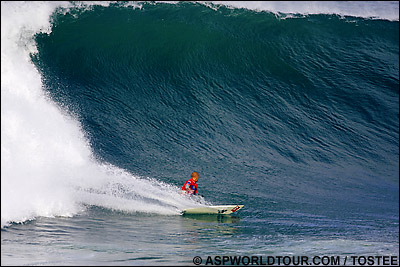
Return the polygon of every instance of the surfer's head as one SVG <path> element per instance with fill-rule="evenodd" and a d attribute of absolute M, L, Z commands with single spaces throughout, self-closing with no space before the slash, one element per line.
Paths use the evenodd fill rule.
<path fill-rule="evenodd" d="M 199 174 L 197 172 L 193 172 L 191 178 L 196 182 L 197 182 L 199 178 Z"/>

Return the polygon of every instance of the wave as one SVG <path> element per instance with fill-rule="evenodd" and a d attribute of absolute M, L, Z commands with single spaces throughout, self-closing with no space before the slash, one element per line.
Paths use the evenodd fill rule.
<path fill-rule="evenodd" d="M 393 185 L 398 185 L 398 36 L 398 11 L 398 2 L 352 2 L 345 5 L 341 2 L 283 2 L 212 2 L 189 3 L 83 2 L 2 2 L 2 68 L 1 131 L 2 227 L 12 222 L 22 222 L 41 216 L 72 216 L 84 211 L 87 204 L 131 212 L 178 214 L 184 207 L 207 204 L 203 198 L 189 201 L 178 194 L 182 176 L 197 168 L 208 177 L 204 191 L 214 197 L 212 201 L 241 201 L 245 198 L 258 203 L 253 209 L 263 209 L 266 200 L 304 202 L 309 189 L 322 204 L 340 198 L 345 191 L 348 200 L 359 208 L 360 200 L 352 196 L 355 192 L 368 192 L 377 202 L 364 204 L 381 210 L 399 196 Z M 220 194 L 227 186 L 231 189 L 225 198 Z M 287 192 L 294 192 L 291 200 L 286 200 Z M 262 183 L 262 190 L 251 190 Z"/>

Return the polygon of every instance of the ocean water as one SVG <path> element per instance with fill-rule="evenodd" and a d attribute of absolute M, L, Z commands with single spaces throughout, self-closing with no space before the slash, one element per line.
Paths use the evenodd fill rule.
<path fill-rule="evenodd" d="M 1 265 L 194 265 L 193 258 L 199 256 L 205 266 L 207 257 L 228 256 L 339 256 L 342 261 L 347 257 L 379 256 L 398 257 L 399 246 L 399 3 L 395 2 L 130 2 L 3 2 L 1 9 Z M 244 204 L 244 208 L 233 216 L 181 216 L 184 208 L 218 204 Z M 191 198 L 182 197 L 178 191 L 193 171 L 199 172 L 199 196 Z"/>

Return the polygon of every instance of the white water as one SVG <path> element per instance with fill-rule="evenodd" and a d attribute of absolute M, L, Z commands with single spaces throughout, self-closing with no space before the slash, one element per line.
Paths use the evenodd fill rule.
<path fill-rule="evenodd" d="M 112 165 L 100 163 L 93 159 L 93 154 L 82 129 L 78 121 L 66 113 L 46 96 L 39 73 L 31 62 L 29 55 L 37 50 L 32 37 L 37 33 L 51 31 L 50 17 L 57 7 L 67 8 L 72 6 L 69 2 L 1 2 L 1 167 L 1 227 L 11 222 L 22 222 L 41 216 L 72 216 L 84 210 L 86 205 L 94 205 L 131 212 L 148 212 L 166 214 L 178 214 L 180 209 L 197 204 L 197 202 L 184 199 L 177 193 L 179 188 L 151 179 L 142 179 Z M 375 3 L 351 2 L 347 5 L 336 2 L 225 2 L 223 4 L 241 8 L 279 12 L 311 14 L 320 13 L 331 13 L 398 20 L 398 2 Z M 108 5 L 108 2 L 80 4 L 83 8 L 94 4 Z M 141 6 L 129 2 L 128 7 L 136 8 Z"/>

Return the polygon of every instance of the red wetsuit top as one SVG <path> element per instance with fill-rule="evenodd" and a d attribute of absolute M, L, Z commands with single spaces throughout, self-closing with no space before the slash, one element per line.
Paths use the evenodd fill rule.
<path fill-rule="evenodd" d="M 197 184 L 191 177 L 190 179 L 186 181 L 184 185 L 183 185 L 181 190 L 186 191 L 187 191 L 186 189 L 187 187 L 191 189 L 192 190 L 194 190 L 193 194 L 197 194 Z"/>

